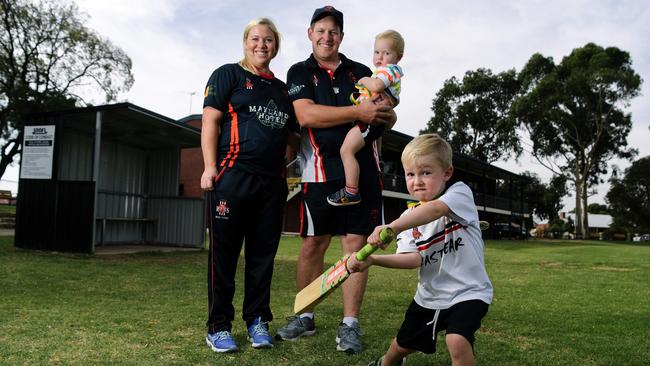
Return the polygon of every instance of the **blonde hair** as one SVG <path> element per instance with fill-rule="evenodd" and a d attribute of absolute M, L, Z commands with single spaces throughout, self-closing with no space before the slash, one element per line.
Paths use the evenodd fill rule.
<path fill-rule="evenodd" d="M 452 164 L 453 152 L 449 143 L 437 134 L 433 133 L 417 136 L 406 145 L 402 153 L 401 160 L 403 165 L 412 165 L 420 158 L 426 156 L 433 156 L 444 170 L 453 165 Z"/>
<path fill-rule="evenodd" d="M 275 25 L 271 19 L 263 17 L 251 20 L 245 27 L 243 34 L 243 43 L 245 43 L 252 29 L 256 26 L 261 25 L 265 25 L 270 29 L 274 36 L 276 45 L 275 50 L 272 59 L 279 53 L 281 42 L 281 36 Z M 241 66 L 250 71 L 254 73 L 255 68 L 246 57 L 246 53 L 244 49 L 244 58 L 240 62 Z"/>
<path fill-rule="evenodd" d="M 401 59 L 404 52 L 405 42 L 403 38 L 400 33 L 394 30 L 390 29 L 382 32 L 376 35 L 375 40 L 384 39 L 388 39 L 392 41 L 394 49 Z"/>

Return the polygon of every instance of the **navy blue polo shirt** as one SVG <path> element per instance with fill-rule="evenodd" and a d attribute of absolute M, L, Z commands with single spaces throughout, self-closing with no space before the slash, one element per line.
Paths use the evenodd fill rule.
<path fill-rule="evenodd" d="M 287 83 L 289 87 L 289 95 L 292 101 L 303 99 L 309 99 L 320 105 L 337 106 L 347 106 L 352 105 L 350 95 L 357 90 L 354 85 L 364 76 L 371 76 L 371 70 L 364 65 L 349 59 L 342 54 L 339 54 L 341 62 L 334 72 L 321 67 L 312 54 L 307 60 L 294 64 L 289 70 L 287 76 Z M 340 148 L 349 129 L 353 126 L 355 121 L 349 123 L 327 128 L 301 128 L 301 157 L 303 165 L 302 182 L 322 182 L 340 179 L 344 179 L 344 171 L 340 156 Z M 368 144 L 356 155 L 363 173 L 369 167 L 377 166 L 374 151 L 372 144 Z"/>
<path fill-rule="evenodd" d="M 292 104 L 289 98 L 286 84 L 271 75 L 261 76 L 249 72 L 236 63 L 223 65 L 213 72 L 206 86 L 203 107 L 210 106 L 224 113 L 224 117 L 220 122 L 220 131 L 217 147 L 218 169 L 234 168 L 256 174 L 274 177 L 282 177 L 285 166 L 284 158 L 289 131 L 298 131 Z"/>

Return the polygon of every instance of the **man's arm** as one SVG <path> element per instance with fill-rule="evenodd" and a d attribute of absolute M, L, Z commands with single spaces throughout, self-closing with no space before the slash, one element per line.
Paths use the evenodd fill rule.
<path fill-rule="evenodd" d="M 316 104 L 313 100 L 304 98 L 296 100 L 293 103 L 296 115 L 301 127 L 316 128 L 324 128 L 336 126 L 354 121 L 360 121 L 372 124 L 390 124 L 396 122 L 396 116 L 388 104 L 375 104 L 374 101 L 378 96 L 374 97 L 358 105 L 346 106 L 329 106 Z"/>

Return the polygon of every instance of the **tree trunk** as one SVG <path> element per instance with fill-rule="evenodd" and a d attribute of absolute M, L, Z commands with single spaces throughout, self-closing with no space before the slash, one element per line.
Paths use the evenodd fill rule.
<path fill-rule="evenodd" d="M 584 208 L 583 213 L 583 238 L 586 239 L 590 239 L 590 236 L 588 220 L 588 213 L 587 209 L 588 205 L 587 201 L 588 199 L 588 187 L 586 187 L 586 179 L 585 182 L 585 186 L 583 186 L 581 200 L 582 198 L 582 207 Z"/>
<path fill-rule="evenodd" d="M 22 148 L 23 130 L 21 129 L 17 136 L 13 139 L 8 140 L 1 148 L 2 150 L 0 156 L 0 178 L 5 174 L 6 169 L 13 161 L 15 156 L 21 152 Z M 9 149 L 9 144 L 11 146 Z"/>
<path fill-rule="evenodd" d="M 575 186 L 576 187 L 575 206 L 576 204 L 575 211 L 575 229 L 576 239 L 582 239 L 583 235 L 583 222 L 582 218 L 583 214 L 582 199 L 582 185 L 577 178 Z"/>

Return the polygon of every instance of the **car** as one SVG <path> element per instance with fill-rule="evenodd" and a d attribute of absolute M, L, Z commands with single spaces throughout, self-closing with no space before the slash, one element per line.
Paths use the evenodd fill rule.
<path fill-rule="evenodd" d="M 643 234 L 641 235 L 635 235 L 632 239 L 633 242 L 646 242 L 650 241 L 650 234 Z"/>

